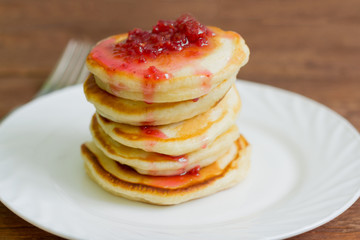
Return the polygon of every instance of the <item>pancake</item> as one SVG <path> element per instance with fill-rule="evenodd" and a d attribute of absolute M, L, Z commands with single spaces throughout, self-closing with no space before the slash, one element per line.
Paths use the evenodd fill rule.
<path fill-rule="evenodd" d="M 223 81 L 210 92 L 197 99 L 188 100 L 179 102 L 165 103 L 157 103 L 149 104 L 139 101 L 134 101 L 117 97 L 99 88 L 95 82 L 94 77 L 91 73 L 84 84 L 84 90 L 87 100 L 95 106 L 97 112 L 104 117 L 115 122 L 124 123 L 137 126 L 144 125 L 162 125 L 182 121 L 191 118 L 208 110 L 219 102 L 230 88 L 235 81 L 235 76 Z"/>
<path fill-rule="evenodd" d="M 231 147 L 229 151 L 212 164 L 203 168 L 196 174 L 190 174 L 168 177 L 152 176 L 140 175 L 131 168 L 121 164 L 107 157 L 91 142 L 82 145 L 81 152 L 85 163 L 85 167 L 89 176 L 104 189 L 111 193 L 128 199 L 160 205 L 172 205 L 203 197 L 231 187 L 242 180 L 247 174 L 250 164 L 250 149 L 248 144 L 244 138 L 240 137 Z"/>
<path fill-rule="evenodd" d="M 238 73 L 239 69 L 248 62 L 249 54 L 249 50 L 243 38 L 235 32 L 225 31 L 215 27 L 208 27 L 216 36 L 209 38 L 209 44 L 204 47 L 190 47 L 178 52 L 171 52 L 160 56 L 154 59 L 150 59 L 144 63 L 130 62 L 125 59 L 114 54 L 116 51 L 115 46 L 127 39 L 128 34 L 121 34 L 112 36 L 101 41 L 94 47 L 87 57 L 86 64 L 90 72 L 94 74 L 97 83 L 99 87 L 112 94 L 119 97 L 137 101 L 154 102 L 175 102 L 193 99 L 200 97 L 208 93 L 221 83 L 225 79 L 229 79 Z M 160 76 L 155 80 L 146 77 L 156 73 Z"/>
<path fill-rule="evenodd" d="M 147 152 L 140 149 L 130 148 L 115 141 L 105 133 L 99 125 L 98 125 L 96 117 L 94 117 L 90 127 L 90 131 L 93 137 L 93 141 L 98 148 L 108 157 L 122 164 L 128 165 L 141 174 L 162 176 L 183 174 L 197 166 L 202 167 L 209 165 L 215 161 L 228 150 L 229 147 L 240 135 L 236 125 L 234 125 L 228 130 L 219 136 L 210 144 L 205 148 L 184 155 L 176 156 L 172 156 L 150 152 Z"/>
<path fill-rule="evenodd" d="M 114 140 L 124 145 L 134 148 L 138 148 L 150 152 L 155 152 L 175 156 L 182 155 L 196 150 L 205 147 L 209 144 L 217 137 L 231 127 L 234 123 L 241 106 L 240 98 L 235 87 L 232 87 L 223 99 L 215 106 L 206 112 L 184 121 L 167 125 L 149 127 L 145 126 L 138 127 L 114 122 L 96 114 L 97 120 L 102 129 Z"/>

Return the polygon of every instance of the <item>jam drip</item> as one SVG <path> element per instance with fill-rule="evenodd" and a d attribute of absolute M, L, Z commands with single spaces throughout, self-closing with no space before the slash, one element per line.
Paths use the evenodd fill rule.
<path fill-rule="evenodd" d="M 142 134 L 148 136 L 156 138 L 164 139 L 168 138 L 167 137 L 161 130 L 156 128 L 157 127 L 147 126 L 141 126 L 140 129 Z"/>
<path fill-rule="evenodd" d="M 140 63 L 145 63 L 149 59 L 155 59 L 160 55 L 169 52 L 180 51 L 188 47 L 195 46 L 200 47 L 207 46 L 210 37 L 214 36 L 214 33 L 205 26 L 198 22 L 195 18 L 188 14 L 184 14 L 174 21 L 170 20 L 167 21 L 163 20 L 159 20 L 157 24 L 153 27 L 152 31 L 145 31 L 137 28 L 129 32 L 127 40 L 116 44 L 114 50 L 113 49 L 114 56 L 122 58 L 129 61 L 136 60 Z"/>
<path fill-rule="evenodd" d="M 167 80 L 167 79 L 171 78 L 171 74 L 161 71 L 154 66 L 150 66 L 144 73 L 144 77 L 145 81 L 143 83 L 143 93 L 144 99 L 146 103 L 151 104 L 153 101 L 157 81 Z"/>
<path fill-rule="evenodd" d="M 200 169 L 201 169 L 200 165 L 198 165 L 196 166 L 187 172 L 187 174 L 189 174 L 195 176 L 199 176 L 200 174 Z"/>

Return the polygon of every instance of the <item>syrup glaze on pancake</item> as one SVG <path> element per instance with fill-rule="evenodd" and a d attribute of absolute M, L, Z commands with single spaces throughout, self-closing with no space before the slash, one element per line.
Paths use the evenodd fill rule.
<path fill-rule="evenodd" d="M 235 76 L 222 82 L 208 94 L 204 95 L 197 99 L 188 100 L 179 102 L 159 103 L 148 104 L 140 101 L 134 101 L 117 97 L 99 88 L 95 82 L 94 77 L 91 73 L 84 84 L 84 90 L 87 100 L 93 104 L 99 114 L 108 119 L 116 122 L 139 126 L 144 125 L 163 125 L 182 121 L 191 118 L 208 110 L 219 102 L 230 88 L 235 81 Z"/>
<path fill-rule="evenodd" d="M 201 169 L 197 175 L 188 174 L 170 177 L 152 176 L 141 175 L 129 167 L 120 164 L 108 158 L 92 143 L 83 144 L 81 149 L 87 171 L 91 178 L 106 190 L 112 193 L 129 199 L 163 205 L 168 205 L 180 203 L 205 196 L 230 187 L 237 183 L 245 177 L 248 171 L 250 163 L 249 159 L 250 151 L 247 141 L 241 136 L 225 155 L 212 164 Z"/>
<path fill-rule="evenodd" d="M 132 126 L 111 121 L 97 114 L 96 115 L 98 121 L 103 130 L 112 138 L 116 141 L 124 145 L 134 148 L 139 148 L 151 152 L 156 152 L 164 154 L 176 156 L 188 153 L 204 147 L 211 142 L 218 136 L 231 127 L 234 123 L 241 106 L 240 98 L 235 87 L 232 87 L 223 99 L 215 106 L 208 111 L 192 118 L 180 122 L 167 125 L 147 127 L 149 126 Z"/>
<path fill-rule="evenodd" d="M 181 175 L 198 166 L 201 167 L 207 166 L 215 161 L 228 150 L 229 147 L 240 135 L 235 124 L 228 130 L 219 136 L 210 144 L 206 148 L 202 148 L 194 152 L 178 156 L 172 156 L 150 152 L 146 152 L 140 149 L 130 148 L 115 141 L 106 134 L 98 124 L 96 117 L 93 117 L 90 129 L 95 145 L 108 157 L 114 160 L 131 167 L 141 174 L 162 176 Z"/>
<path fill-rule="evenodd" d="M 130 62 L 114 55 L 114 49 L 117 44 L 122 42 L 127 39 L 128 34 L 122 34 L 113 36 L 103 40 L 98 43 L 89 54 L 86 62 L 89 70 L 94 74 L 97 83 L 99 87 L 116 96 L 133 100 L 149 102 L 169 102 L 182 101 L 197 98 L 208 93 L 224 80 L 236 75 L 240 68 L 247 63 L 249 55 L 249 50 L 244 41 L 237 33 L 231 32 L 226 32 L 214 27 L 209 27 L 215 36 L 209 39 L 209 44 L 204 47 L 190 47 L 178 52 L 172 52 L 161 55 L 155 59 L 150 59 L 146 63 Z M 157 76 L 154 78 L 147 78 L 144 76 Z"/>

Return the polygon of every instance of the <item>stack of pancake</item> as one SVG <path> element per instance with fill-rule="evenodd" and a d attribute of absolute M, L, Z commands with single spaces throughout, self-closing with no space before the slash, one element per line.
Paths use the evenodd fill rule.
<path fill-rule="evenodd" d="M 114 46 L 127 39 L 127 34 L 116 35 L 99 42 L 90 53 L 87 59 L 87 65 L 91 73 L 84 85 L 84 90 L 87 100 L 95 106 L 96 112 L 91 120 L 90 129 L 93 140 L 82 145 L 82 153 L 88 175 L 104 189 L 116 195 L 130 199 L 160 205 L 171 205 L 202 197 L 233 186 L 245 177 L 249 168 L 249 145 L 236 126 L 235 121 L 241 107 L 240 97 L 234 84 L 238 70 L 248 62 L 249 51 L 244 41 L 238 34 L 211 27 L 214 36 L 207 47 L 198 49 L 190 48 L 178 53 L 171 53 L 144 63 L 131 65 L 121 59 L 113 56 Z"/>

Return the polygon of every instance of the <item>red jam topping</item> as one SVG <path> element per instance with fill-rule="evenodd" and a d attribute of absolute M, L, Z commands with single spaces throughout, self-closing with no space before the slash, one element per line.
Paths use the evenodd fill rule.
<path fill-rule="evenodd" d="M 136 29 L 129 32 L 127 36 L 125 34 L 113 36 L 98 43 L 91 51 L 88 57 L 88 61 L 93 61 L 104 68 L 109 75 L 116 74 L 122 74 L 136 77 L 143 80 L 142 84 L 143 100 L 147 103 L 153 103 L 158 83 L 162 81 L 170 80 L 174 76 L 169 72 L 175 72 L 193 59 L 197 59 L 209 53 L 216 47 L 218 43 L 213 32 L 190 15 L 183 15 L 174 21 L 167 21 L 161 20 L 155 25 L 151 31 L 147 31 Z M 129 86 L 120 86 L 111 78 L 105 83 L 109 84 L 110 92 L 118 96 L 122 90 L 126 90 Z M 205 77 L 201 86 L 206 94 L 210 89 L 210 83 L 211 73 L 201 70 L 198 74 Z M 197 68 L 194 62 L 193 68 Z"/>
<path fill-rule="evenodd" d="M 197 71 L 196 74 L 202 76 L 203 76 L 203 78 L 201 86 L 204 92 L 207 93 L 211 90 L 211 81 L 212 73 L 208 70 L 204 69 L 206 70 Z"/>
<path fill-rule="evenodd" d="M 196 167 L 187 172 L 185 172 L 179 175 L 171 176 L 153 176 L 149 177 L 150 179 L 150 184 L 153 185 L 166 188 L 170 187 L 178 187 L 182 185 L 185 185 L 190 183 L 196 179 L 199 178 L 200 174 L 200 166 L 196 166 Z"/>
<path fill-rule="evenodd" d="M 151 104 L 153 101 L 154 91 L 155 93 L 156 81 L 157 81 L 169 79 L 171 76 L 171 75 L 162 71 L 161 71 L 154 66 L 150 66 L 145 72 L 144 74 L 144 78 L 147 80 L 153 80 L 151 81 L 144 81 L 143 84 L 142 89 L 143 87 L 143 92 L 144 98 L 146 103 Z"/>
<path fill-rule="evenodd" d="M 142 134 L 144 134 L 144 135 L 153 137 L 157 138 L 166 139 L 167 137 L 162 131 L 154 127 L 148 126 L 141 126 L 140 129 Z"/>
<path fill-rule="evenodd" d="M 157 80 L 161 80 L 168 79 L 170 78 L 170 74 L 163 72 L 158 69 L 154 66 L 150 66 L 145 73 L 144 76 L 145 79 Z"/>
<path fill-rule="evenodd" d="M 152 31 L 146 31 L 139 29 L 135 29 L 129 32 L 127 40 L 125 42 L 121 42 L 116 45 L 113 52 L 115 56 L 131 60 L 136 60 L 141 63 L 147 62 L 147 59 L 151 58 L 153 59 L 164 53 L 175 51 L 180 51 L 188 47 L 195 46 L 200 47 L 208 45 L 208 39 L 214 35 L 207 27 L 198 22 L 195 18 L 188 14 L 184 14 L 174 21 L 170 20 L 167 21 L 163 20 L 159 20 L 157 24 L 153 27 Z"/>
<path fill-rule="evenodd" d="M 200 169 L 201 169 L 199 165 L 196 166 L 190 170 L 189 169 L 188 174 L 196 176 L 199 176 Z"/>

